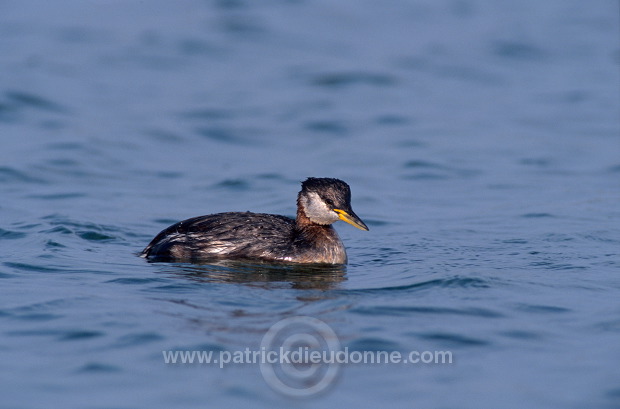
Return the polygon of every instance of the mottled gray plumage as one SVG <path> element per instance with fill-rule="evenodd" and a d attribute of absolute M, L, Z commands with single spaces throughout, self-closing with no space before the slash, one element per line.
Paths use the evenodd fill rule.
<path fill-rule="evenodd" d="M 350 206 L 350 189 L 346 183 L 338 179 L 322 178 L 308 178 L 302 185 L 302 189 L 298 196 L 297 218 L 293 219 L 279 215 L 245 212 L 229 212 L 191 218 L 175 224 L 160 232 L 143 251 L 141 256 L 158 261 L 186 261 L 191 262 L 222 258 L 231 259 L 252 259 L 306 263 L 320 263 L 343 264 L 348 261 L 344 246 L 331 224 L 340 218 L 359 228 L 367 230 L 366 225 L 355 215 Z"/>

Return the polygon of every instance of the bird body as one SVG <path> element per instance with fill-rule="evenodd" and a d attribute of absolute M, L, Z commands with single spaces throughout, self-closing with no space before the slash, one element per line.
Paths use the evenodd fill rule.
<path fill-rule="evenodd" d="M 195 262 L 217 259 L 250 259 L 299 263 L 314 263 L 347 264 L 346 251 L 337 233 L 331 224 L 340 219 L 364 230 L 369 230 L 350 208 L 350 190 L 347 184 L 337 179 L 323 178 L 308 178 L 303 184 L 297 200 L 298 207 L 296 219 L 278 215 L 247 212 L 229 212 L 191 218 L 177 223 L 160 232 L 142 252 L 143 257 L 156 261 L 172 261 Z"/>

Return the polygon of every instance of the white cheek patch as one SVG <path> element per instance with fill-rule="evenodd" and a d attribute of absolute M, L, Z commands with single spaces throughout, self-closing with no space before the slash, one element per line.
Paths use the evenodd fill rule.
<path fill-rule="evenodd" d="M 302 197 L 302 204 L 304 207 L 304 211 L 307 217 L 312 221 L 316 223 L 325 225 L 333 223 L 339 219 L 338 214 L 329 208 L 323 201 L 318 194 L 314 192 L 311 192 Z"/>

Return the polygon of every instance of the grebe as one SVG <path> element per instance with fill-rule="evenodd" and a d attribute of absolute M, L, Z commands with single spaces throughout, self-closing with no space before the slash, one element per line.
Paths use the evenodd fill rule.
<path fill-rule="evenodd" d="M 298 195 L 296 219 L 278 215 L 247 212 L 227 212 L 191 218 L 177 223 L 160 232 L 142 252 L 140 256 L 155 261 L 197 262 L 218 259 L 251 259 L 267 261 L 282 261 L 296 263 L 314 263 L 347 264 L 347 256 L 344 246 L 335 230 L 331 225 L 338 220 L 342 220 L 360 229 L 368 231 L 368 226 L 352 211 L 350 201 L 351 195 L 349 185 L 341 180 L 332 178 L 316 178 L 310 177 L 302 183 L 302 188 Z"/>

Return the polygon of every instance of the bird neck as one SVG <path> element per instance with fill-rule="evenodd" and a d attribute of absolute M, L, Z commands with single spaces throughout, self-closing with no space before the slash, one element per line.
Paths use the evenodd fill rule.
<path fill-rule="evenodd" d="M 306 208 L 309 204 L 308 198 L 307 196 L 303 196 L 301 191 L 297 199 L 297 204 L 296 225 L 298 229 L 310 229 L 314 228 L 323 229 L 332 227 L 328 224 L 318 223 L 314 220 L 310 218 L 306 212 Z"/>
<path fill-rule="evenodd" d="M 313 226 L 321 226 L 311 221 L 305 213 L 299 199 L 298 198 L 298 202 L 296 218 L 296 226 L 301 229 L 307 228 Z"/>

